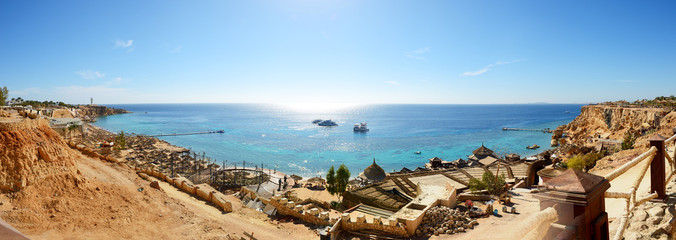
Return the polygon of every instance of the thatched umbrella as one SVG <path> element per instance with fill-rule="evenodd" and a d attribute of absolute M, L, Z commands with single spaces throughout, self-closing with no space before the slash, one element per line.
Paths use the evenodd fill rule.
<path fill-rule="evenodd" d="M 297 182 L 303 179 L 301 178 L 303 177 L 301 177 L 297 175 L 294 174 L 290 176 L 293 180 Z"/>
<path fill-rule="evenodd" d="M 320 177 L 314 177 L 307 180 L 308 183 L 312 183 L 313 185 L 326 184 L 326 180 Z"/>

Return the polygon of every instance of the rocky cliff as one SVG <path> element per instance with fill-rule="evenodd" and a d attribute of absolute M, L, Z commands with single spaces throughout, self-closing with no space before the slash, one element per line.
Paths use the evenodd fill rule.
<path fill-rule="evenodd" d="M 53 130 L 49 126 L 46 120 L 40 119 L 29 119 L 25 118 L 18 121 L 10 121 L 0 122 L 0 191 L 5 192 L 10 192 L 17 191 L 27 186 L 46 178 L 55 179 L 63 178 L 72 179 L 77 179 L 77 171 L 74 158 L 82 155 L 69 148 L 62 138 Z"/>
<path fill-rule="evenodd" d="M 660 108 L 646 108 L 624 107 L 605 105 L 590 105 L 582 107 L 580 115 L 569 124 L 560 126 L 557 130 L 562 130 L 568 138 L 569 142 L 582 146 L 587 145 L 595 145 L 598 139 L 606 139 L 618 141 L 622 140 L 627 132 L 631 131 L 642 136 L 637 139 L 637 143 L 645 139 L 654 132 L 662 135 L 666 137 L 673 135 L 672 129 L 676 124 L 676 112 L 670 112 L 669 110 Z"/>
<path fill-rule="evenodd" d="M 84 106 L 79 106 L 79 116 L 84 117 L 89 116 L 87 117 L 94 118 L 100 116 L 104 116 L 117 114 L 130 113 L 129 111 L 123 109 L 119 109 L 111 108 L 105 106 L 89 105 L 82 105 Z"/>

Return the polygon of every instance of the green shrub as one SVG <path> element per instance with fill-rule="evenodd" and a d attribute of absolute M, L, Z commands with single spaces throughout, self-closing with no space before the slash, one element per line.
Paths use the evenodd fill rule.
<path fill-rule="evenodd" d="M 125 134 L 122 130 L 115 138 L 115 148 L 121 150 L 126 149 L 126 143 Z"/>
<path fill-rule="evenodd" d="M 601 152 L 592 152 L 583 155 L 581 154 L 576 155 L 569 159 L 568 160 L 566 164 L 568 168 L 579 169 L 577 170 L 587 171 L 595 166 L 597 161 L 603 157 L 605 153 Z"/>
<path fill-rule="evenodd" d="M 497 182 L 495 176 L 491 171 L 487 171 L 483 173 L 481 180 L 477 179 L 470 179 L 469 186 L 470 184 L 470 190 L 473 191 L 487 190 L 490 194 L 494 195 L 498 195 L 504 192 L 506 183 L 504 173 L 497 177 Z"/>
<path fill-rule="evenodd" d="M 636 140 L 636 136 L 630 132 L 627 132 L 621 145 L 621 148 L 622 150 L 633 149 L 633 146 Z"/>

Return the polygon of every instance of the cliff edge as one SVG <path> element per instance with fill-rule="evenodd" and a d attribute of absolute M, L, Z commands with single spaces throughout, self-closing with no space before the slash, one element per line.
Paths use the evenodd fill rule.
<path fill-rule="evenodd" d="M 74 158 L 80 154 L 72 150 L 56 132 L 50 128 L 46 120 L 40 119 L 31 119 L 25 118 L 17 121 L 4 121 L 0 122 L 0 191 L 5 192 L 12 192 L 20 190 L 45 178 L 58 178 L 77 179 L 77 170 Z"/>
<path fill-rule="evenodd" d="M 667 137 L 673 135 L 672 129 L 676 124 L 676 112 L 661 108 L 626 107 L 607 105 L 588 105 L 582 107 L 581 114 L 568 124 L 560 126 L 557 130 L 566 134 L 568 142 L 581 146 L 595 146 L 601 140 L 621 141 L 627 132 L 631 132 L 638 135 L 637 143 L 642 142 L 655 132 Z"/>
<path fill-rule="evenodd" d="M 78 110 L 79 114 L 78 115 L 82 117 L 87 117 L 93 119 L 99 116 L 103 116 L 119 114 L 130 113 L 132 112 L 122 109 L 110 108 L 110 107 L 94 105 L 81 105 L 83 106 L 79 106 Z"/>

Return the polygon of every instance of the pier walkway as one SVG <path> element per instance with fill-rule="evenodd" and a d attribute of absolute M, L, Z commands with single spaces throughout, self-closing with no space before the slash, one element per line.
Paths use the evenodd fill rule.
<path fill-rule="evenodd" d="M 148 135 L 148 136 L 153 137 L 170 136 L 174 136 L 189 135 L 206 134 L 220 133 L 224 133 L 223 129 L 218 131 L 211 131 L 201 132 L 183 133 L 163 134 L 152 135 Z"/>
<path fill-rule="evenodd" d="M 554 131 L 549 128 L 539 129 L 531 129 L 513 128 L 503 127 L 502 130 L 505 131 L 536 131 L 546 133 L 551 133 Z"/>

